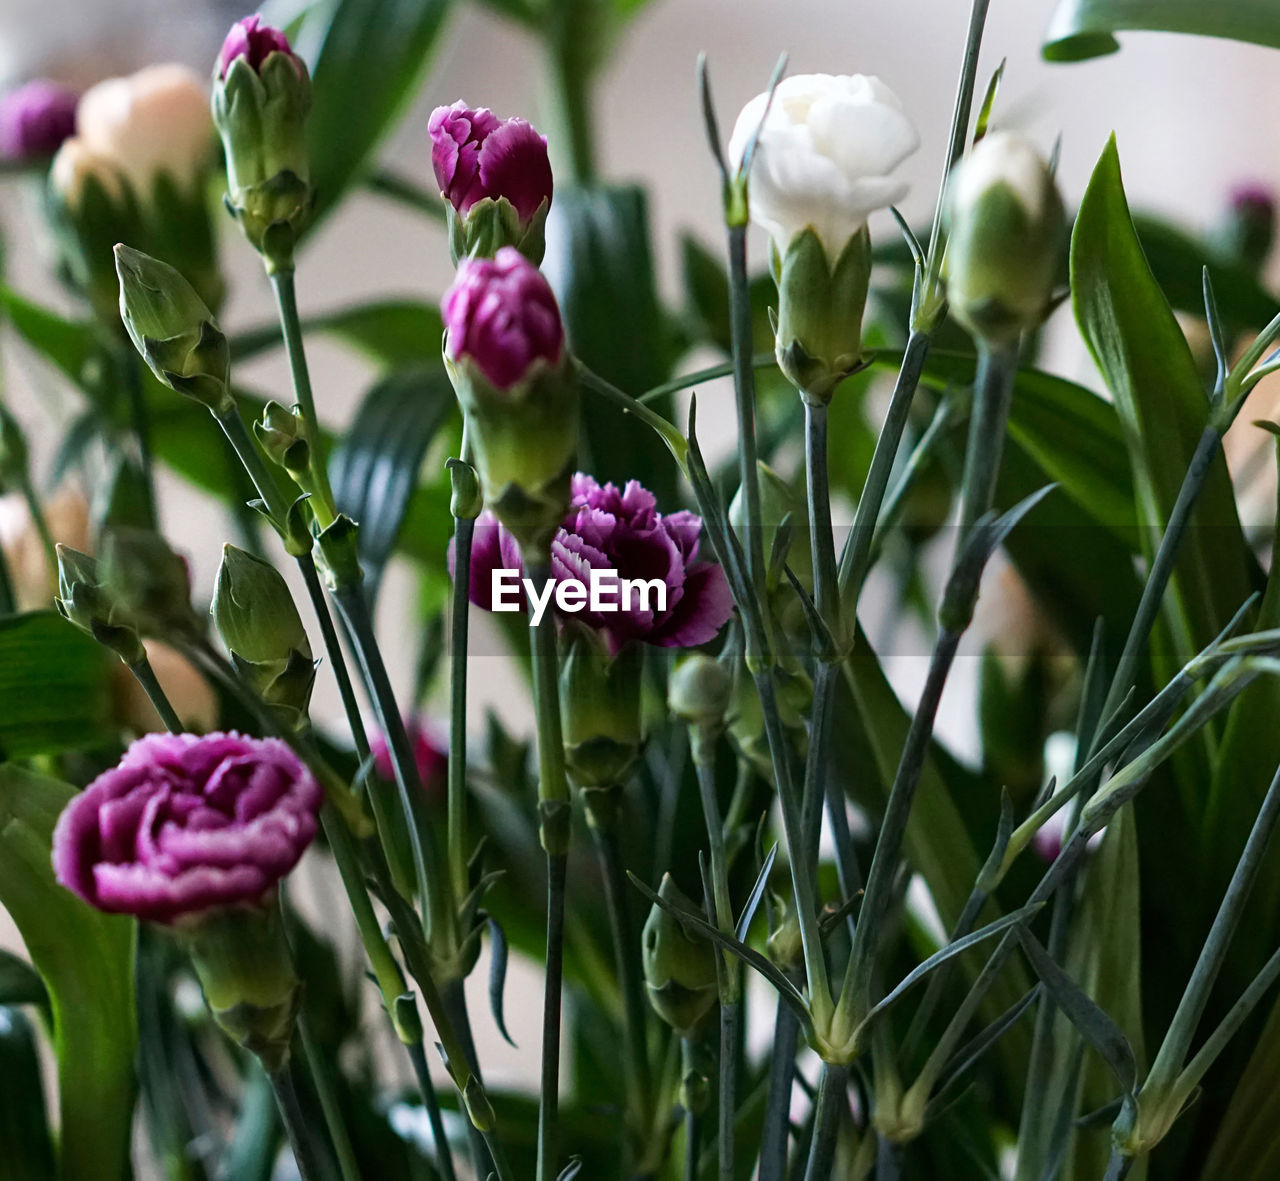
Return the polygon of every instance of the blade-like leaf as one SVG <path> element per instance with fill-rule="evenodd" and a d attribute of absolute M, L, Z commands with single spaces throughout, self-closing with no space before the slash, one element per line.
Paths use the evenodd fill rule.
<path fill-rule="evenodd" d="M 48 1006 L 48 995 L 40 975 L 26 962 L 11 952 L 0 948 L 0 1005 L 13 1006 L 30 1004 Z"/>
<path fill-rule="evenodd" d="M 410 299 L 390 299 L 350 307 L 302 319 L 303 332 L 331 335 L 388 367 L 399 367 L 436 361 L 440 358 L 443 326 L 439 311 L 435 306 Z M 273 321 L 230 337 L 233 364 L 244 361 L 284 346 L 279 324 Z"/>
<path fill-rule="evenodd" d="M 516 1045 L 506 1027 L 504 1015 L 504 1000 L 506 976 L 508 961 L 508 949 L 505 934 L 501 925 L 496 919 L 489 917 L 487 922 L 490 938 L 491 958 L 489 982 L 489 997 L 491 1011 L 496 1025 L 501 1035 L 512 1047 Z"/>
<path fill-rule="evenodd" d="M 736 931 L 738 939 L 745 941 L 755 914 L 767 887 L 769 877 L 776 859 L 778 846 L 776 842 L 767 853 L 750 894 L 738 920 Z"/>
<path fill-rule="evenodd" d="M 1074 62 L 1115 52 L 1121 47 L 1114 34 L 1141 30 L 1206 35 L 1280 48 L 1280 9 L 1267 0 L 1159 0 L 1061 0 L 1047 33 L 1043 53 L 1049 61 Z"/>
<path fill-rule="evenodd" d="M 56 882 L 50 860 L 53 829 L 58 816 L 76 792 L 71 786 L 10 764 L 0 767 L 0 902 L 14 920 L 51 999 L 57 1057 L 60 1118 L 59 1181 L 124 1181 L 130 1174 L 129 1154 L 135 1092 L 134 1060 L 138 1042 L 132 958 L 137 924 L 130 918 L 99 914 Z"/>

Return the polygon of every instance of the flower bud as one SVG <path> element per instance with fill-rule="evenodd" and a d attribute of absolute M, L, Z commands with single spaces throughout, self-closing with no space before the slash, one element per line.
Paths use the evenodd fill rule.
<path fill-rule="evenodd" d="M 197 292 L 176 269 L 127 246 L 116 245 L 115 256 L 118 277 L 120 315 L 135 347 L 161 382 L 203 404 L 216 413 L 224 413 L 235 404 L 228 389 L 230 358 L 228 342 Z"/>
<path fill-rule="evenodd" d="M 113 527 L 104 536 L 100 566 L 103 583 L 144 635 L 164 637 L 196 637 L 203 630 L 190 603 L 191 592 L 189 571 L 186 561 L 169 547 L 163 537 L 149 529 Z"/>
<path fill-rule="evenodd" d="M 483 497 L 476 471 L 471 464 L 456 458 L 451 458 L 445 462 L 450 475 L 451 487 L 450 512 L 453 517 L 460 520 L 475 520 L 483 510 Z"/>
<path fill-rule="evenodd" d="M 781 371 L 808 402 L 827 404 L 839 383 L 858 367 L 861 350 L 861 327 L 869 286 L 872 262 L 870 237 L 865 225 L 848 238 L 838 256 L 832 258 L 813 229 L 805 228 L 782 250 L 775 244 L 771 252 L 771 266 L 779 296 L 774 350 Z"/>
<path fill-rule="evenodd" d="M 758 461 L 758 485 L 760 492 L 760 518 L 763 531 L 762 548 L 767 562 L 774 556 L 778 532 L 784 521 L 789 519 L 790 537 L 781 555 L 804 586 L 811 587 L 813 582 L 811 553 L 807 538 L 808 511 L 804 496 L 797 496 L 788 483 L 768 464 Z M 729 504 L 728 519 L 746 552 L 749 547 L 747 535 L 746 505 L 743 491 L 740 487 Z M 781 568 L 771 566 L 768 572 L 768 589 L 772 592 L 786 582 Z"/>
<path fill-rule="evenodd" d="M 733 680 L 731 673 L 717 660 L 703 653 L 694 652 L 688 655 L 677 665 L 670 679 L 668 689 L 668 706 L 672 714 L 689 724 L 717 726 L 722 722 L 732 700 Z"/>
<path fill-rule="evenodd" d="M 257 693 L 295 729 L 305 723 L 316 671 L 309 639 L 284 579 L 272 565 L 228 543 L 224 548 L 211 609 L 215 625 L 238 671 Z"/>
<path fill-rule="evenodd" d="M 126 665 L 138 664 L 145 655 L 137 629 L 127 611 L 103 585 L 96 559 L 60 543 L 57 547 L 58 565 L 58 590 L 55 605 L 64 618 L 116 653 Z"/>
<path fill-rule="evenodd" d="M 766 949 L 771 961 L 786 972 L 800 965 L 803 959 L 803 944 L 797 915 L 789 900 L 789 896 L 775 893 L 771 890 L 768 896 L 768 907 L 769 931 L 766 942 Z"/>
<path fill-rule="evenodd" d="M 946 271 L 948 303 L 958 320 L 976 337 L 990 344 L 1009 344 L 1042 322 L 1057 280 L 1067 239 L 1065 212 L 1050 169 L 1031 144 L 1011 131 L 986 135 L 956 167 L 948 187 L 946 213 L 948 229 Z"/>
<path fill-rule="evenodd" d="M 574 782 L 588 791 L 584 794 L 592 822 L 604 821 L 597 826 L 608 828 L 613 818 L 606 814 L 596 815 L 589 806 L 599 798 L 590 789 L 620 788 L 638 757 L 643 739 L 640 696 L 643 653 L 639 644 L 626 644 L 616 656 L 611 656 L 603 638 L 583 625 L 566 624 L 563 630 L 559 690 L 567 768 Z"/>
<path fill-rule="evenodd" d="M 451 254 L 455 263 L 468 256 L 493 257 L 502 246 L 513 246 L 537 266 L 545 250 L 545 221 L 552 197 L 553 182 L 546 141 L 528 122 L 517 118 L 500 120 L 486 108 L 472 109 L 461 101 L 434 109 L 427 126 L 432 140 L 432 164 L 448 216 Z"/>
<path fill-rule="evenodd" d="M 514 248 L 502 247 L 494 259 L 466 259 L 442 304 L 446 333 L 445 362 L 466 417 L 486 504 L 524 547 L 543 552 L 568 511 L 577 441 L 578 393 L 564 346 L 564 333 L 556 301 L 545 278 Z"/>
<path fill-rule="evenodd" d="M 305 428 L 299 415 L 271 400 L 265 407 L 262 419 L 254 424 L 254 432 L 259 442 L 270 458 L 290 473 L 301 473 L 307 470 L 310 460 L 310 448 L 305 436 Z"/>
<path fill-rule="evenodd" d="M 292 269 L 295 243 L 310 219 L 314 201 L 305 136 L 305 122 L 311 103 L 311 83 L 305 64 L 292 50 L 283 32 L 263 25 L 257 15 L 238 22 L 227 35 L 215 71 L 212 110 L 225 149 L 229 206 L 246 236 L 272 272 Z"/>
<path fill-rule="evenodd" d="M 714 1006 L 718 998 L 715 950 L 705 940 L 689 936 L 676 917 L 655 902 L 643 930 L 643 969 L 650 1003 L 661 1019 L 682 1036 L 690 1036 Z M 662 880 L 658 894 L 664 901 L 697 914 L 697 907 L 676 885 L 668 873 Z"/>
<path fill-rule="evenodd" d="M 9 93 L 0 102 L 0 156 L 11 161 L 48 160 L 74 132 L 78 97 L 75 92 L 44 79 L 38 79 L 30 82 Z"/>

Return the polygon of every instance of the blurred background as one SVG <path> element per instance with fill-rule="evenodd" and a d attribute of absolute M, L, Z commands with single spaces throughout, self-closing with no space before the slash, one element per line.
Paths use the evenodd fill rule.
<path fill-rule="evenodd" d="M 655 252 L 663 288 L 676 304 L 678 231 L 690 230 L 719 251 L 719 196 L 697 108 L 694 67 L 697 51 L 706 50 L 726 131 L 741 105 L 763 88 L 780 51 L 788 52 L 790 72 L 877 73 L 899 94 L 921 131 L 922 148 L 904 168 L 914 186 L 903 210 L 914 224 L 928 219 L 936 195 L 969 5 L 957 0 L 654 0 L 631 25 L 600 85 L 595 113 L 604 178 L 642 181 L 649 189 Z M 1049 65 L 1038 52 L 1054 0 L 993 0 L 979 76 L 981 86 L 1003 58 L 1008 60 L 994 123 L 1029 131 L 1047 152 L 1061 135 L 1060 183 L 1069 208 L 1074 205 L 1109 134 L 1116 132 L 1130 202 L 1203 232 L 1221 219 L 1231 187 L 1243 182 L 1280 186 L 1280 125 L 1271 116 L 1279 60 L 1274 51 L 1241 44 L 1155 34 L 1128 34 L 1120 54 L 1081 65 Z M 45 75 L 79 88 L 155 61 L 180 60 L 207 72 L 229 24 L 246 11 L 224 0 L 0 0 L 0 90 Z M 304 316 L 376 296 L 437 297 L 452 273 L 442 227 L 372 194 L 359 194 L 321 228 L 299 263 L 298 290 Z M 426 116 L 434 106 L 461 98 L 504 115 L 526 114 L 553 137 L 540 47 L 477 3 L 458 4 L 421 95 L 383 150 L 383 161 L 431 188 Z M 49 276 L 47 248 L 26 182 L 0 183 L 0 230 L 6 242 L 8 280 L 20 291 L 53 306 L 72 306 Z M 163 524 L 190 560 L 198 600 L 208 600 L 227 528 L 225 512 L 171 477 L 162 488 Z M 1 354 L 8 398 L 45 463 L 72 396 L 16 342 L 6 340 Z M 274 307 L 258 260 L 227 218 L 224 259 L 232 291 L 222 319 L 228 331 L 271 321 Z M 339 430 L 348 421 L 372 375 L 350 352 L 316 340 L 311 357 L 321 415 Z M 516 729 L 528 725 L 523 692 L 483 632 L 476 640 L 470 708 L 477 723 L 493 707 Z M 538 990 L 528 976 L 511 981 L 510 1020 L 522 1052 L 497 1044 L 489 1057 L 495 1082 L 534 1074 L 536 1043 L 517 1034 L 524 1021 L 535 1022 Z M 394 642 L 411 614 L 414 580 L 394 567 L 380 607 L 384 645 L 400 686 L 412 676 L 413 640 Z M 962 758 L 974 755 L 973 655 L 953 676 L 942 711 L 939 734 Z M 1059 312 L 1045 344 L 1044 366 L 1095 388 L 1102 386 L 1066 312 Z M 910 699 L 928 651 L 904 629 L 880 657 L 901 694 Z M 708 451 L 728 446 L 731 415 L 728 389 L 700 390 Z M 271 357 L 238 376 L 245 384 L 287 401 L 283 361 Z M 339 717 L 337 696 L 322 672 L 314 706 L 320 719 Z M 266 6 L 272 23 L 286 23 L 294 4 Z M 897 233 L 883 214 L 871 227 L 881 239 Z M 869 619 L 882 612 L 874 582 L 866 600 Z M 764 266 L 763 238 L 754 240 L 756 267 Z M 483 970 L 470 981 L 483 992 Z M 486 1004 L 474 1006 L 487 1027 Z"/>

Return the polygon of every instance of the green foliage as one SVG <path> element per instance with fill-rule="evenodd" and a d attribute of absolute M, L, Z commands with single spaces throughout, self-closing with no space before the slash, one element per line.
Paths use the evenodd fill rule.
<path fill-rule="evenodd" d="M 57 1177 L 62 1181 L 123 1181 L 131 1175 L 129 1158 L 135 1086 L 134 1057 L 138 1043 L 133 974 L 134 920 L 97 913 L 55 881 L 49 856 L 55 820 L 76 791 L 70 785 L 8 764 L 0 766 L 0 902 L 15 922 L 50 996 L 57 1059 L 60 1130 Z"/>
<path fill-rule="evenodd" d="M 1148 0 L 1060 0 L 1047 34 L 1043 53 L 1051 61 L 1072 62 L 1118 51 L 1120 46 L 1114 34 L 1140 30 L 1195 34 L 1231 39 L 1280 48 L 1280 15 L 1269 0 L 1166 0 L 1154 4 Z"/>

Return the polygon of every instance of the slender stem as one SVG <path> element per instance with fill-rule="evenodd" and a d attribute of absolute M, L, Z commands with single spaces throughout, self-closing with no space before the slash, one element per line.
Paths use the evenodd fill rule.
<path fill-rule="evenodd" d="M 291 1061 L 279 1070 L 268 1074 L 302 1181 L 326 1181 L 328 1172 L 324 1164 L 327 1154 L 316 1141 L 310 1124 L 301 1107 L 294 1077 L 294 1067 Z"/>
<path fill-rule="evenodd" d="M 806 483 L 809 517 L 811 552 L 814 575 L 815 603 L 820 616 L 834 635 L 840 636 L 836 562 L 831 512 L 828 467 L 828 414 L 826 404 L 813 402 L 806 398 L 804 402 L 805 427 Z"/>
<path fill-rule="evenodd" d="M 553 66 L 553 81 L 562 138 L 566 153 L 564 161 L 568 179 L 578 186 L 590 185 L 596 181 L 596 162 L 590 86 L 592 70 L 589 42 L 583 35 L 583 26 L 592 19 L 581 0 L 559 0 L 546 8 L 545 35 Z"/>
<path fill-rule="evenodd" d="M 768 1090 L 759 1163 L 759 1181 L 785 1181 L 790 1123 L 790 1106 L 796 1066 L 795 1052 L 799 1033 L 799 1019 L 791 1007 L 779 998 L 776 1011 L 772 1056 L 770 1062 Z"/>
<path fill-rule="evenodd" d="M 826 800 L 830 746 L 830 724 L 839 676 L 839 666 L 822 660 L 815 670 L 813 688 L 813 704 L 802 801 L 805 838 L 805 855 L 817 862 L 823 810 Z"/>
<path fill-rule="evenodd" d="M 270 278 L 277 302 L 295 394 L 300 410 L 304 435 L 310 449 L 310 470 L 318 492 L 316 509 L 323 525 L 325 509 L 332 513 L 334 500 L 329 482 L 316 409 L 303 342 L 301 321 L 298 313 L 293 269 L 272 271 Z"/>
<path fill-rule="evenodd" d="M 14 614 L 17 608 L 11 574 L 7 557 L 0 547 L 0 616 Z M 56 572 L 57 566 L 56 561 L 52 569 Z"/>
<path fill-rule="evenodd" d="M 639 957 L 640 942 L 635 936 L 629 921 L 625 881 L 618 839 L 615 829 L 592 826 L 592 831 L 605 892 L 605 899 L 614 946 L 616 968 L 623 1005 L 625 1058 L 627 1063 L 626 1079 L 636 1127 L 643 1127 L 647 1119 L 651 1080 L 646 1031 L 646 1005 L 642 988 Z"/>
<path fill-rule="evenodd" d="M 351 587 L 340 586 L 334 591 L 335 599 L 349 630 L 379 725 L 387 738 L 404 823 L 408 833 L 427 941 L 451 937 L 456 918 L 447 876 L 440 872 L 439 858 L 431 832 L 419 823 L 419 807 L 423 792 L 412 748 L 376 638 L 366 602 L 359 586 Z"/>
<path fill-rule="evenodd" d="M 701 1114 L 692 1110 L 685 1110 L 685 1138 L 684 1181 L 698 1181 L 700 1153 L 701 1123 Z"/>
<path fill-rule="evenodd" d="M 717 1110 L 718 1174 L 720 1181 L 734 1181 L 735 1129 L 737 1086 L 741 1036 L 741 1002 L 734 1000 L 720 1005 L 719 1089 Z"/>
<path fill-rule="evenodd" d="M 444 1012 L 456 1034 L 458 1045 L 457 1051 L 474 1076 L 480 1078 L 479 1064 L 466 1001 L 464 982 L 458 979 L 454 979 L 442 985 L 441 998 Z M 486 1161 L 491 1158 L 502 1176 L 499 1164 L 500 1147 L 491 1133 L 483 1132 L 468 1123 L 468 1133 L 473 1167 L 477 1176 L 485 1176 L 488 1168 Z"/>
<path fill-rule="evenodd" d="M 765 583 L 762 522 L 755 423 L 755 389 L 752 359 L 752 330 L 745 225 L 730 225 L 727 230 L 730 277 L 731 340 L 734 365 L 734 381 L 739 433 L 740 484 L 744 497 L 747 536 L 746 551 L 749 580 L 757 599 L 762 601 Z M 757 653 L 757 659 L 763 659 L 763 653 Z"/>
<path fill-rule="evenodd" d="M 1017 368 L 1017 344 L 996 347 L 980 342 L 972 415 L 970 421 L 965 467 L 960 494 L 957 552 L 974 524 L 993 504 L 1013 386 Z"/>
<path fill-rule="evenodd" d="M 1129 1174 L 1134 1162 L 1134 1158 L 1123 1154 L 1118 1146 L 1113 1146 L 1107 1165 L 1103 1181 L 1125 1181 Z"/>
<path fill-rule="evenodd" d="M 728 884 L 728 873 L 723 822 L 719 806 L 714 770 L 714 756 L 715 734 L 691 727 L 691 743 L 709 847 L 711 875 L 717 924 L 724 933 L 731 934 L 735 928 Z M 725 963 L 730 962 L 725 952 Z"/>
<path fill-rule="evenodd" d="M 1138 662 L 1150 642 L 1150 635 L 1171 577 L 1185 531 L 1196 502 L 1210 471 L 1222 439 L 1221 429 L 1213 423 L 1205 427 L 1194 451 L 1152 564 L 1101 713 L 1104 718 L 1113 713 L 1132 684 Z M 1103 737 L 1100 727 L 1094 743 Z"/>
<path fill-rule="evenodd" d="M 847 1106 L 848 1066 L 826 1062 L 823 1066 L 819 1088 L 814 1133 L 804 1177 L 806 1181 L 828 1181 L 832 1176 L 841 1118 Z"/>
<path fill-rule="evenodd" d="M 466 745 L 470 563 L 475 521 L 471 517 L 455 518 L 455 562 L 450 621 L 450 714 L 447 801 L 447 849 L 454 890 L 458 897 L 464 896 L 467 889 L 467 767 Z"/>
<path fill-rule="evenodd" d="M 544 993 L 542 1054 L 541 1058 L 537 1180 L 552 1181 L 556 1174 L 562 995 L 564 910 L 567 858 L 565 854 L 548 852 L 547 857 L 548 884 L 547 899 L 546 974 Z"/>
<path fill-rule="evenodd" d="M 932 340 L 930 332 L 913 330 L 909 336 L 885 418 L 878 436 L 871 463 L 855 514 L 853 523 L 840 560 L 839 577 L 842 608 L 849 627 L 853 626 L 858 602 L 870 565 L 873 540 L 879 515 L 915 394 L 919 384 Z"/>
<path fill-rule="evenodd" d="M 429 1072 L 423 1041 L 419 1040 L 407 1047 L 420 1093 L 428 1116 L 436 1152 L 436 1160 L 445 1181 L 457 1181 L 451 1150 L 445 1130 L 439 1100 Z"/>
<path fill-rule="evenodd" d="M 342 1113 L 341 1106 L 328 1065 L 323 1059 L 312 1037 L 305 1014 L 298 1016 L 298 1029 L 304 1058 L 319 1100 L 325 1124 L 334 1148 L 342 1181 L 360 1181 L 360 1171 Z"/>
<path fill-rule="evenodd" d="M 902 1145 L 898 1144 L 884 1136 L 877 1136 L 876 1181 L 899 1181 L 902 1171 L 902 1158 L 903 1152 Z"/>
<path fill-rule="evenodd" d="M 177 734 L 185 732 L 186 728 L 169 700 L 160 683 L 148 658 L 144 654 L 141 660 L 127 666 L 156 710 L 162 722 L 171 733 Z"/>

